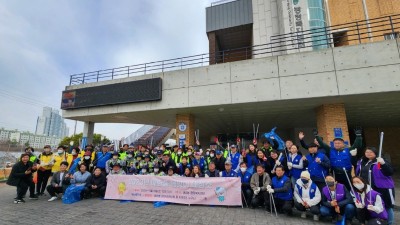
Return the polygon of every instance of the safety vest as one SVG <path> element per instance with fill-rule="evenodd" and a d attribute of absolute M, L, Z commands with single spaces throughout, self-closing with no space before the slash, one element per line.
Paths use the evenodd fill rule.
<path fill-rule="evenodd" d="M 64 152 L 62 155 L 57 154 L 53 154 L 54 166 L 53 164 L 52 171 L 54 173 L 60 171 L 60 166 L 61 162 L 67 161 L 68 155 L 68 154 Z"/>
<path fill-rule="evenodd" d="M 125 160 L 127 155 L 128 154 L 124 151 L 122 152 L 120 152 L 119 155 L 119 159 L 121 160 Z"/>
<path fill-rule="evenodd" d="M 317 185 L 313 182 L 311 185 L 310 190 L 309 188 L 309 193 L 310 199 L 312 199 L 316 196 L 315 195 L 317 189 Z M 299 192 L 299 196 L 302 197 L 302 189 L 303 187 L 296 183 L 296 186 Z"/>
<path fill-rule="evenodd" d="M 279 188 L 283 188 L 286 182 L 289 178 L 287 176 L 283 175 L 281 178 L 279 178 L 276 176 L 272 178 L 272 186 L 274 189 Z M 276 198 L 281 199 L 287 201 L 288 201 L 293 199 L 293 192 L 291 186 L 287 192 L 275 192 L 274 194 Z"/>
<path fill-rule="evenodd" d="M 351 159 L 351 155 L 348 148 L 343 149 L 345 150 L 339 151 L 333 148 L 331 148 L 330 153 L 330 157 L 331 165 L 333 169 L 337 169 L 342 170 L 342 168 L 345 168 L 347 170 L 351 170 L 352 168 Z"/>
<path fill-rule="evenodd" d="M 51 161 L 53 157 L 53 153 L 51 153 L 47 155 L 43 154 L 40 154 L 39 157 L 40 162 L 44 164 L 49 164 Z M 52 169 L 52 165 L 48 165 L 44 166 L 40 166 L 46 170 L 50 170 Z"/>
<path fill-rule="evenodd" d="M 222 177 L 237 177 L 237 173 L 236 172 L 232 170 L 228 173 L 225 171 L 227 170 L 223 171 L 222 172 Z"/>
<path fill-rule="evenodd" d="M 313 177 L 322 178 L 328 174 L 328 171 L 320 164 L 316 162 L 315 163 L 315 158 L 320 158 L 321 160 L 322 161 L 325 156 L 323 153 L 316 153 L 316 156 L 313 158 L 309 153 L 306 157 L 306 158 L 308 161 L 308 170 L 312 178 Z"/>

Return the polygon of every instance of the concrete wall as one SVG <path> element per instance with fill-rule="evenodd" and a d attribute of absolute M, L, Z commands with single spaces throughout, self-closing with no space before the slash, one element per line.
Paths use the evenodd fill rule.
<path fill-rule="evenodd" d="M 137 103 L 63 111 L 64 118 L 78 116 L 133 112 L 149 110 L 177 109 L 181 108 L 243 103 L 248 102 L 264 102 L 278 100 L 283 100 L 332 96 L 340 96 L 369 93 L 400 91 L 400 60 L 398 43 L 394 40 L 359 45 L 309 52 L 247 60 L 201 67 L 114 80 L 66 87 L 69 89 L 73 89 L 159 77 L 162 77 L 162 101 L 142 103 Z"/>

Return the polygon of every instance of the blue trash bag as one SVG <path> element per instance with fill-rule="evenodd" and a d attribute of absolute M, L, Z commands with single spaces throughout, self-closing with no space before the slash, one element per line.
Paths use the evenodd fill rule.
<path fill-rule="evenodd" d="M 162 207 L 166 205 L 168 205 L 168 203 L 166 202 L 160 201 L 158 202 L 154 202 L 153 204 L 154 208 L 158 208 Z"/>
<path fill-rule="evenodd" d="M 62 202 L 65 204 L 71 204 L 77 202 L 81 200 L 81 192 L 84 190 L 85 186 L 83 185 L 79 185 L 71 184 L 66 190 L 62 198 Z"/>

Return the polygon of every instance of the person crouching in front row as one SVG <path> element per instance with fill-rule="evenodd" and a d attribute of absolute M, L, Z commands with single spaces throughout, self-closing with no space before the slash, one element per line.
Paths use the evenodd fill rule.
<path fill-rule="evenodd" d="M 67 168 L 68 168 L 69 163 L 65 161 L 60 163 L 60 171 L 54 173 L 51 181 L 50 185 L 48 185 L 46 189 L 51 197 L 48 201 L 50 202 L 58 199 L 57 194 L 63 194 L 67 188 L 70 184 L 70 179 L 73 175 L 68 174 Z"/>
<path fill-rule="evenodd" d="M 92 176 L 91 177 L 84 190 L 84 194 L 83 197 L 87 199 L 87 198 L 91 198 L 94 194 L 94 196 L 104 197 L 106 189 L 106 178 L 104 174 L 101 170 L 100 168 L 96 168 L 94 171 Z"/>
<path fill-rule="evenodd" d="M 310 173 L 307 171 L 303 171 L 300 176 L 300 178 L 296 182 L 294 195 L 295 197 L 295 202 L 294 204 L 296 209 L 302 212 L 301 217 L 306 219 L 306 210 L 310 208 L 310 212 L 314 215 L 313 219 L 318 222 L 319 218 L 320 211 L 319 204 L 321 200 L 321 194 L 317 186 L 310 178 Z"/>
<path fill-rule="evenodd" d="M 252 197 L 251 205 L 253 209 L 257 207 L 262 206 L 264 202 L 266 212 L 267 211 L 270 211 L 269 200 L 269 194 L 267 191 L 267 186 L 271 184 L 271 180 L 269 175 L 265 172 L 265 168 L 262 164 L 258 164 L 256 167 L 256 173 L 253 174 L 250 181 L 250 186 L 253 191 L 253 199 Z"/>

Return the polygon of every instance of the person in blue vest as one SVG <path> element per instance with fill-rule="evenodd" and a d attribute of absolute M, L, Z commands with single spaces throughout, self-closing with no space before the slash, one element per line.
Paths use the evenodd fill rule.
<path fill-rule="evenodd" d="M 304 138 L 305 137 L 304 132 L 299 132 L 299 138 L 301 146 L 305 149 L 308 150 L 309 146 L 309 145 L 305 143 Z M 325 149 L 319 145 L 319 144 L 316 138 L 314 138 L 313 143 L 317 145 L 318 147 L 318 152 L 320 152 L 326 154 Z M 323 137 L 320 137 L 322 141 L 323 141 Z M 316 133 L 317 133 L 315 129 L 313 132 Z"/>
<path fill-rule="evenodd" d="M 381 194 L 371 188 L 367 183 L 362 177 L 352 177 L 352 185 L 354 186 L 355 194 L 355 204 L 357 208 L 357 218 L 362 224 L 373 225 L 386 225 L 388 218 L 388 214 L 385 208 L 385 204 L 381 197 Z"/>
<path fill-rule="evenodd" d="M 350 147 L 346 146 L 342 138 L 335 138 L 333 141 L 333 147 L 324 143 L 319 135 L 317 130 L 314 130 L 314 134 L 320 146 L 325 149 L 326 155 L 330 160 L 331 165 L 331 169 L 333 172 L 335 179 L 340 183 L 345 184 L 346 188 L 350 190 L 350 185 L 347 180 L 346 174 L 347 172 L 347 176 L 350 176 L 352 168 L 353 168 L 353 164 L 356 164 L 357 158 L 356 159 L 357 153 L 357 149 L 361 149 L 362 145 L 362 129 L 356 129 L 355 132 L 356 138 L 353 145 Z M 345 168 L 345 170 L 342 169 Z"/>
<path fill-rule="evenodd" d="M 308 208 L 313 215 L 314 221 L 318 221 L 320 212 L 319 205 L 321 198 L 321 193 L 318 188 L 316 184 L 310 179 L 310 173 L 307 171 L 303 171 L 301 174 L 300 179 L 297 180 L 294 190 L 294 204 L 296 209 L 302 212 L 301 214 L 301 218 L 306 218 L 307 214 L 305 213 Z"/>
<path fill-rule="evenodd" d="M 207 168 L 207 164 L 205 159 L 203 158 L 205 157 L 202 157 L 200 152 L 196 152 L 195 154 L 195 157 L 191 162 L 192 169 L 195 166 L 199 166 L 200 169 L 202 174 L 204 174 Z"/>
<path fill-rule="evenodd" d="M 271 194 L 273 195 L 274 200 L 277 212 L 287 214 L 288 216 L 292 215 L 293 199 L 293 190 L 292 188 L 290 179 L 286 176 L 285 175 L 285 170 L 283 166 L 277 166 L 275 170 L 276 172 L 276 176 L 272 178 L 272 182 L 270 186 L 267 186 L 267 191 Z"/>
<path fill-rule="evenodd" d="M 228 160 L 226 160 L 225 163 L 225 170 L 220 172 L 220 177 L 237 177 L 237 173 L 232 169 L 232 162 Z"/>
<path fill-rule="evenodd" d="M 318 152 L 318 147 L 316 144 L 312 143 L 309 146 L 309 154 L 305 156 L 302 157 L 303 162 L 303 166 L 307 169 L 311 176 L 311 181 L 312 179 L 313 183 L 317 185 L 320 191 L 321 191 L 324 186 L 325 186 L 325 182 L 324 178 L 327 174 L 328 176 L 328 171 L 330 167 L 330 161 L 326 155 L 320 152 Z"/>
<path fill-rule="evenodd" d="M 95 159 L 93 160 L 93 164 L 95 164 L 96 168 L 100 168 L 103 173 L 107 172 L 106 171 L 106 162 L 112 157 L 112 153 L 110 152 L 109 151 L 109 146 L 107 145 L 103 145 L 102 147 L 102 151 L 97 152 L 95 156 Z"/>
<path fill-rule="evenodd" d="M 249 144 L 249 152 L 247 153 L 245 158 L 246 162 L 247 165 L 249 169 L 252 174 L 255 172 L 257 163 L 257 154 L 256 149 L 254 144 Z"/>
<path fill-rule="evenodd" d="M 267 186 L 271 185 L 271 180 L 269 175 L 265 172 L 265 168 L 262 164 L 258 164 L 256 167 L 256 173 L 253 174 L 250 181 L 250 186 L 253 191 L 253 197 L 251 202 L 251 206 L 253 209 L 257 207 L 265 205 L 264 206 L 266 211 L 270 211 L 269 200 L 269 194 L 267 190 Z"/>
<path fill-rule="evenodd" d="M 187 156 L 183 156 L 180 163 L 178 165 L 178 174 L 182 176 L 185 172 L 186 168 L 191 168 L 191 166 L 188 162 L 188 160 L 187 162 L 188 158 Z"/>
<path fill-rule="evenodd" d="M 240 165 L 240 171 L 237 176 L 241 178 L 241 185 L 242 191 L 246 199 L 246 202 L 249 203 L 251 202 L 252 195 L 252 191 L 250 185 L 250 181 L 252 174 L 248 170 L 247 164 L 244 162 L 243 161 Z"/>
<path fill-rule="evenodd" d="M 385 204 L 386 210 L 388 213 L 388 223 L 389 225 L 393 224 L 394 218 L 394 214 L 393 210 L 395 202 L 395 186 L 394 182 L 392 178 L 394 171 L 392 167 L 389 162 L 380 157 L 376 157 L 380 155 L 378 151 L 375 147 L 366 147 L 365 154 L 363 158 L 357 162 L 356 171 L 356 175 L 361 177 L 372 184 L 372 189 L 380 193 L 383 200 Z M 371 182 L 369 177 L 369 173 L 371 173 Z"/>
<path fill-rule="evenodd" d="M 301 172 L 304 170 L 302 155 L 299 151 L 299 149 L 297 145 L 292 144 L 289 150 L 287 165 L 289 171 L 289 175 L 291 179 L 292 187 L 294 187 L 296 182 L 300 177 Z"/>
<path fill-rule="evenodd" d="M 237 149 L 236 145 L 231 145 L 230 148 L 230 152 L 228 153 L 227 160 L 231 161 L 232 165 L 232 169 L 237 173 L 239 172 L 240 168 L 240 164 L 243 160 L 243 158 L 241 154 L 237 151 Z"/>
<path fill-rule="evenodd" d="M 346 224 L 350 224 L 356 212 L 355 206 L 353 205 L 353 201 L 352 197 L 349 192 L 344 185 L 336 182 L 333 176 L 328 175 L 325 180 L 327 185 L 322 189 L 322 197 L 320 211 L 322 217 L 332 216 L 333 222 L 340 221 L 342 220 L 342 215 L 345 215 Z"/>

